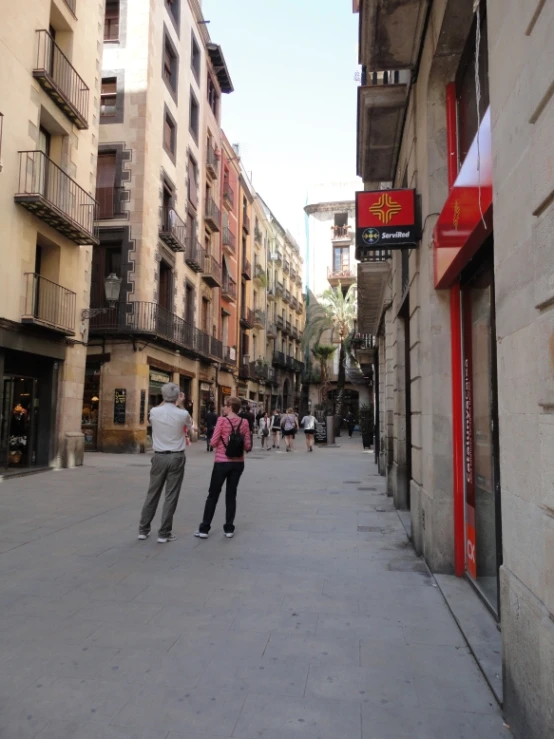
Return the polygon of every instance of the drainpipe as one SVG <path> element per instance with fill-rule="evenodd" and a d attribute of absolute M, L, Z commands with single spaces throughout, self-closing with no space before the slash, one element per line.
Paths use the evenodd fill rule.
<path fill-rule="evenodd" d="M 457 577 L 463 577 L 465 570 L 465 514 L 463 456 L 463 401 L 461 293 L 459 280 L 450 289 L 451 345 L 452 397 L 453 486 L 454 520 L 454 568 Z M 458 172 L 457 129 L 457 109 L 455 83 L 449 83 L 446 89 L 447 159 L 449 189 L 453 188 Z"/>

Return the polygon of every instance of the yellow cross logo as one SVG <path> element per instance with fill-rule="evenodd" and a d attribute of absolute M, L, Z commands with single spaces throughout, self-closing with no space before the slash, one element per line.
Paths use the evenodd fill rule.
<path fill-rule="evenodd" d="M 386 193 L 383 193 L 377 202 L 369 208 L 369 211 L 378 218 L 385 225 L 390 224 L 391 219 L 402 210 L 402 206 L 398 202 L 394 201 L 390 195 Z"/>

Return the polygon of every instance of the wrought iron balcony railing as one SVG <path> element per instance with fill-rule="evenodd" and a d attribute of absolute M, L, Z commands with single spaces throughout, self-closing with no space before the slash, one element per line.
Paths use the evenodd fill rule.
<path fill-rule="evenodd" d="M 159 237 L 166 245 L 174 251 L 186 251 L 186 225 L 173 208 L 169 207 L 162 207 L 160 210 L 160 218 Z"/>
<path fill-rule="evenodd" d="M 282 316 L 278 315 L 276 317 L 276 322 L 277 328 L 282 330 L 285 324 L 285 322 Z"/>
<path fill-rule="evenodd" d="M 211 196 L 207 196 L 205 206 L 205 222 L 212 230 L 216 231 L 220 231 L 221 215 L 220 210 Z"/>
<path fill-rule="evenodd" d="M 211 335 L 210 340 L 210 356 L 216 359 L 223 360 L 223 346 L 222 342 Z"/>
<path fill-rule="evenodd" d="M 289 289 L 284 289 L 282 298 L 284 303 L 290 303 L 291 294 Z"/>
<path fill-rule="evenodd" d="M 291 322 L 287 320 L 285 323 L 285 327 L 284 332 L 285 330 L 287 334 L 291 334 L 292 329 Z"/>
<path fill-rule="evenodd" d="M 330 282 L 339 282 L 341 281 L 345 283 L 351 284 L 352 282 L 357 280 L 357 274 L 355 270 L 348 266 L 337 269 L 328 266 L 327 273 L 327 277 Z"/>
<path fill-rule="evenodd" d="M 223 248 L 227 250 L 234 255 L 236 252 L 236 240 L 235 236 L 232 232 L 229 227 L 224 227 L 223 229 L 222 244 Z"/>
<path fill-rule="evenodd" d="M 263 310 L 259 309 L 255 309 L 254 312 L 254 325 L 258 327 L 263 328 L 265 327 L 265 313 Z"/>
<path fill-rule="evenodd" d="M 267 324 L 266 334 L 268 338 L 276 338 L 277 336 L 277 327 L 275 323 L 272 322 Z"/>
<path fill-rule="evenodd" d="M 219 170 L 219 158 L 217 152 L 211 144 L 208 144 L 207 151 L 206 162 L 207 172 L 212 175 L 213 178 L 217 178 Z"/>
<path fill-rule="evenodd" d="M 288 274 L 290 271 L 290 262 L 286 259 L 284 259 L 282 268 L 284 273 Z"/>
<path fill-rule="evenodd" d="M 254 379 L 255 376 L 251 364 L 249 355 L 242 355 L 239 367 L 239 377 L 242 379 Z"/>
<path fill-rule="evenodd" d="M 206 283 L 212 287 L 221 287 L 222 283 L 222 268 L 220 263 L 211 255 L 206 254 L 204 258 L 204 268 L 202 277 Z"/>
<path fill-rule="evenodd" d="M 349 225 L 343 226 L 332 226 L 332 240 L 352 240 L 352 231 Z"/>
<path fill-rule="evenodd" d="M 240 319 L 241 325 L 245 328 L 253 328 L 254 322 L 254 314 L 252 309 L 246 306 L 243 306 L 241 314 L 241 321 Z"/>
<path fill-rule="evenodd" d="M 19 156 L 19 182 L 18 191 L 15 196 L 15 201 L 33 213 L 39 218 L 74 242 L 83 245 L 99 243 L 95 222 L 97 204 L 95 199 L 82 188 L 58 166 L 41 151 L 20 151 Z"/>
<path fill-rule="evenodd" d="M 284 284 L 278 280 L 277 279 L 275 287 L 276 291 L 276 295 L 281 297 L 283 296 L 284 288 Z"/>
<path fill-rule="evenodd" d="M 41 326 L 66 335 L 75 335 L 75 321 L 76 293 L 49 280 L 36 273 L 25 273 L 26 288 L 24 313 L 22 317 L 22 323 L 29 323 Z"/>
<path fill-rule="evenodd" d="M 256 279 L 260 279 L 264 277 L 265 275 L 265 270 L 263 266 L 259 261 L 257 258 L 254 261 L 254 278 Z"/>
<path fill-rule="evenodd" d="M 236 361 L 237 357 L 236 349 L 233 347 L 224 346 L 223 351 L 223 356 L 222 360 L 225 364 L 230 365 L 236 365 Z"/>
<path fill-rule="evenodd" d="M 47 30 L 36 30 L 37 44 L 37 51 L 36 64 L 33 70 L 33 75 L 46 92 L 70 120 L 80 129 L 88 129 L 89 88 L 74 68 L 69 60 L 61 50 Z"/>
<path fill-rule="evenodd" d="M 225 204 L 231 209 L 234 207 L 234 191 L 230 184 L 226 182 L 223 189 L 223 199 Z"/>
<path fill-rule="evenodd" d="M 193 237 L 186 238 L 185 261 L 188 266 L 196 272 L 202 272 L 205 265 L 204 261 L 205 251 L 198 240 Z"/>
<path fill-rule="evenodd" d="M 228 275 L 223 278 L 222 292 L 222 296 L 225 300 L 230 301 L 236 301 L 237 295 L 237 286 L 235 280 Z"/>
<path fill-rule="evenodd" d="M 245 258 L 243 258 L 242 265 L 242 274 L 245 279 L 250 280 L 252 279 L 252 267 L 250 262 Z"/>
<path fill-rule="evenodd" d="M 284 353 L 280 351 L 274 351 L 272 357 L 272 362 L 274 366 L 278 366 L 283 368 L 286 367 L 286 359 Z"/>

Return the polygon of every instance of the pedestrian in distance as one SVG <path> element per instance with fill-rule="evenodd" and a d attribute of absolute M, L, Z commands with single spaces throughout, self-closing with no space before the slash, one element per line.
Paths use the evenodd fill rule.
<path fill-rule="evenodd" d="M 286 446 L 286 451 L 290 452 L 294 451 L 293 444 L 298 427 L 298 419 L 292 408 L 288 408 L 285 415 L 281 419 L 281 427 Z"/>
<path fill-rule="evenodd" d="M 184 408 L 184 395 L 175 383 L 166 383 L 161 390 L 163 401 L 159 406 L 152 408 L 149 417 L 152 428 L 153 448 L 154 452 L 151 460 L 150 483 L 140 517 L 138 540 L 146 540 L 150 534 L 151 524 L 154 517 L 165 485 L 165 498 L 158 535 L 157 543 L 166 543 L 174 541 L 176 537 L 172 532 L 173 519 L 179 498 L 185 470 L 186 432 L 195 428 L 191 416 Z"/>
<path fill-rule="evenodd" d="M 208 452 L 212 451 L 211 440 L 215 426 L 217 422 L 218 418 L 214 405 L 212 404 L 209 409 L 206 415 L 206 430 L 207 450 Z"/>
<path fill-rule="evenodd" d="M 243 419 L 247 420 L 249 426 L 250 434 L 253 434 L 254 427 L 254 423 L 255 419 L 247 404 L 243 404 L 241 409 L 238 415 Z"/>
<path fill-rule="evenodd" d="M 277 448 L 278 450 L 280 447 L 281 425 L 281 416 L 280 409 L 274 409 L 271 419 L 272 446 L 273 449 Z"/>
<path fill-rule="evenodd" d="M 267 441 L 267 448 L 269 451 L 269 437 L 271 425 L 271 420 L 266 411 L 259 420 L 258 427 L 261 440 L 261 445 L 262 451 L 265 447 L 266 439 Z"/>
<path fill-rule="evenodd" d="M 349 411 L 345 420 L 346 420 L 348 431 L 349 437 L 352 438 L 353 432 L 355 427 L 356 421 L 354 414 L 350 411 Z"/>
<path fill-rule="evenodd" d="M 226 515 L 224 527 L 224 534 L 226 538 L 233 538 L 235 530 L 236 503 L 238 483 L 244 470 L 244 454 L 252 449 L 252 438 L 247 420 L 239 417 L 240 405 L 240 399 L 233 397 L 226 399 L 222 417 L 218 419 L 212 436 L 211 443 L 215 453 L 215 458 L 208 495 L 205 505 L 202 522 L 193 536 L 207 540 L 223 484 L 226 483 Z"/>
<path fill-rule="evenodd" d="M 316 418 L 310 413 L 303 417 L 301 424 L 304 431 L 306 442 L 307 452 L 313 452 L 313 447 L 316 424 Z"/>

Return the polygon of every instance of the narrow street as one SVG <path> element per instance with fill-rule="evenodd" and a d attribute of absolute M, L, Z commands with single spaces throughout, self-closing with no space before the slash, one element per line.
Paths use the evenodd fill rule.
<path fill-rule="evenodd" d="M 511 734 L 503 725 L 501 712 L 423 562 L 416 557 L 369 454 L 361 452 L 361 439 L 340 438 L 340 448 L 319 450 L 308 456 L 299 438 L 295 454 L 260 452 L 258 443 L 248 460 L 239 495 L 236 539 L 222 537 L 222 500 L 208 541 L 193 538 L 203 506 L 212 459 L 201 442 L 192 447 L 175 524 L 176 542 L 166 545 L 136 541 L 138 517 L 148 479 L 149 456 L 88 455 L 82 468 L 19 478 L 1 484 L 1 695 L 0 738 L 12 739 L 254 739 L 501 739 Z"/>

